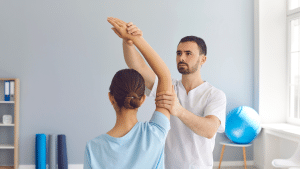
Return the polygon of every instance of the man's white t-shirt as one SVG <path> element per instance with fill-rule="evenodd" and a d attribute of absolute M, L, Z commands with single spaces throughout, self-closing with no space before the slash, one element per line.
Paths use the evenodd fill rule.
<path fill-rule="evenodd" d="M 215 144 L 216 133 L 212 139 L 208 139 L 204 137 L 200 136 L 196 134 L 189 128 L 178 118 L 171 115 L 170 120 L 171 128 L 167 136 L 165 148 L 165 169 L 213 169 L 213 151 Z M 208 115 L 213 115 L 217 117 L 221 122 L 217 132 L 222 133 L 225 131 L 226 112 L 226 97 L 224 92 L 214 87 L 207 82 L 205 82 L 193 89 L 187 93 L 183 85 L 181 80 L 172 79 L 172 83 L 180 103 L 185 109 L 193 113 L 198 116 L 204 117 Z M 152 90 L 146 89 L 145 94 L 150 97 L 156 97 L 156 92 L 158 81 L 157 75 Z"/>

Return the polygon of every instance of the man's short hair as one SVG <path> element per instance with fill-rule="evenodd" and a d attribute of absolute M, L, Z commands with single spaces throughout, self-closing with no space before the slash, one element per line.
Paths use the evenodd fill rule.
<path fill-rule="evenodd" d="M 206 57 L 207 52 L 207 48 L 205 43 L 203 39 L 195 36 L 187 36 L 183 38 L 182 38 L 179 43 L 178 45 L 183 42 L 186 42 L 191 41 L 196 42 L 199 48 L 200 54 L 204 54 Z"/>

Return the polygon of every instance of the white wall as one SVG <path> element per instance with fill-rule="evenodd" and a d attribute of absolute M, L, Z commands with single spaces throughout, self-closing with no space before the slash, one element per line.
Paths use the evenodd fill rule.
<path fill-rule="evenodd" d="M 20 165 L 34 164 L 35 134 L 40 133 L 51 134 L 65 134 L 67 139 L 68 156 L 69 164 L 82 164 L 86 141 L 91 139 L 110 130 L 115 125 L 115 112 L 108 99 L 108 90 L 113 76 L 118 70 L 127 68 L 123 55 L 121 39 L 109 28 L 113 27 L 105 20 L 109 16 L 118 17 L 127 22 L 131 21 L 143 30 L 144 37 L 162 58 L 170 69 L 173 78 L 181 79 L 181 74 L 177 72 L 176 61 L 176 47 L 182 37 L 192 35 L 202 37 L 207 45 L 207 60 L 201 69 L 202 79 L 225 92 L 227 99 L 227 112 L 238 106 L 253 106 L 253 44 L 253 0 L 211 0 L 207 1 L 179 0 L 124 1 L 118 0 L 33 0 L 19 1 L 1 0 L 0 5 L 0 77 L 7 77 L 20 78 L 21 87 L 20 102 Z M 154 98 L 147 98 L 143 106 L 139 110 L 137 118 L 141 121 L 149 120 L 155 108 Z M 225 153 L 223 161 L 243 161 L 242 151 L 227 147 Z M 217 135 L 216 144 L 214 151 L 214 160 L 219 161 L 221 149 L 219 142 L 226 139 L 224 133 Z M 248 160 L 252 160 L 252 147 L 247 150 Z M 12 161 L 5 161 L 8 165 Z M 0 111 L 0 116 L 5 112 Z M 236 157 L 230 155 L 235 153 Z"/>
<path fill-rule="evenodd" d="M 286 34 L 286 0 L 254 0 L 254 28 L 255 56 L 254 61 L 255 68 L 254 85 L 255 97 L 254 101 L 255 107 L 258 111 L 263 123 L 275 123 L 286 122 L 287 104 L 287 69 L 286 42 L 287 41 Z M 261 168 L 266 165 L 269 166 L 270 164 L 266 164 L 266 159 L 269 155 L 262 151 L 263 147 L 268 145 L 262 145 L 265 141 L 263 137 L 258 137 L 254 142 L 254 163 Z M 269 144 L 276 144 L 270 142 Z"/>
<path fill-rule="evenodd" d="M 286 39 L 286 2 L 283 0 L 259 0 L 259 12 L 258 25 L 259 30 L 255 32 L 255 36 L 258 36 L 258 55 L 254 56 L 259 59 L 259 69 L 258 73 L 259 81 L 259 113 L 262 119 L 262 123 L 286 122 L 287 102 L 287 72 Z"/>

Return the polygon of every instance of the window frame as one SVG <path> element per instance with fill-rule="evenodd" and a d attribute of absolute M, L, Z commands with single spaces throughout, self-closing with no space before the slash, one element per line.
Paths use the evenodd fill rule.
<path fill-rule="evenodd" d="M 300 7 L 296 8 L 297 9 L 289 10 L 289 8 L 290 0 L 285 1 L 287 2 L 286 8 L 287 12 L 286 20 L 287 28 L 287 62 L 288 66 L 287 64 L 288 71 L 287 69 L 288 75 L 288 100 L 288 107 L 287 118 L 287 123 L 298 125 L 300 125 L 300 118 L 295 118 L 290 116 L 291 112 L 290 113 L 291 106 L 290 108 L 291 96 L 291 57 L 291 20 L 298 18 L 300 19 Z M 299 107 L 300 105 L 298 101 L 298 103 L 298 109 L 300 109 Z M 299 65 L 300 67 L 300 64 Z M 300 87 L 299 88 L 300 90 Z"/>
<path fill-rule="evenodd" d="M 289 6 L 290 2 L 289 4 L 290 0 L 285 1 L 287 2 L 286 8 L 287 12 L 287 14 L 288 16 L 296 13 L 300 12 L 300 7 L 293 9 L 294 10 L 289 10 Z"/>

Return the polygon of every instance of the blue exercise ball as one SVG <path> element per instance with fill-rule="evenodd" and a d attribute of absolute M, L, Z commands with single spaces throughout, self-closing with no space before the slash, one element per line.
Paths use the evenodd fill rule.
<path fill-rule="evenodd" d="M 228 113 L 226 117 L 225 133 L 228 138 L 232 141 L 239 144 L 247 144 L 254 140 L 257 137 L 261 130 L 260 118 L 257 112 L 253 109 L 249 107 L 245 106 L 241 106 L 236 108 L 235 108 Z"/>

